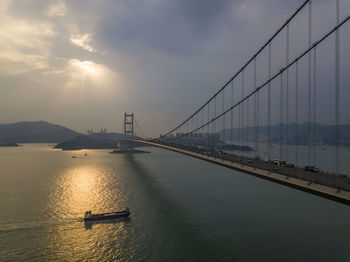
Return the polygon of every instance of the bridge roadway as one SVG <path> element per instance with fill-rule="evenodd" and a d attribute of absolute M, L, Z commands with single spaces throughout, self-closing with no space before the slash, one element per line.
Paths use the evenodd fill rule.
<path fill-rule="evenodd" d="M 310 193 L 339 202 L 345 204 L 350 205 L 350 192 L 345 190 L 341 190 L 337 188 L 332 187 L 315 183 L 302 179 L 282 174 L 277 173 L 270 170 L 266 170 L 249 165 L 220 158 L 175 147 L 168 145 L 142 140 L 127 140 L 130 141 L 136 142 L 169 150 L 180 153 L 197 158 L 229 168 L 242 172 L 264 179 L 287 186 Z"/>

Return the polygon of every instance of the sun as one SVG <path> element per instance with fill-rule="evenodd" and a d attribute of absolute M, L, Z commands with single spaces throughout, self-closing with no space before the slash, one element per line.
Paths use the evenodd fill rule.
<path fill-rule="evenodd" d="M 105 66 L 106 65 L 96 63 L 90 60 L 69 59 L 66 70 L 69 77 L 65 85 L 67 88 L 88 87 L 86 86 L 93 87 L 91 86 L 98 87 L 110 87 L 115 85 L 118 80 L 118 74 L 114 71 Z"/>
<path fill-rule="evenodd" d="M 80 61 L 76 59 L 72 59 L 71 61 L 70 59 L 70 64 L 81 71 L 83 73 L 89 74 L 90 75 L 97 76 L 103 74 L 105 70 L 103 66 L 95 63 L 91 61 Z"/>

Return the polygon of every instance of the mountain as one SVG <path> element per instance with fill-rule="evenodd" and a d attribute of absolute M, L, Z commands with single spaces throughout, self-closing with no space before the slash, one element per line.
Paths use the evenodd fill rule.
<path fill-rule="evenodd" d="M 88 135 L 82 135 L 58 144 L 54 147 L 63 150 L 70 150 L 91 149 L 116 149 L 117 145 L 119 141 L 124 139 L 124 134 L 116 133 L 95 133 Z M 133 142 L 133 147 L 137 147 L 144 146 L 143 144 Z M 132 138 L 137 138 L 136 136 Z M 128 137 L 131 138 L 133 137 Z"/>
<path fill-rule="evenodd" d="M 279 143 L 281 138 L 281 126 L 282 128 L 282 139 L 284 143 L 291 144 L 297 144 L 304 145 L 309 143 L 313 143 L 320 145 L 335 145 L 336 141 L 336 125 L 326 125 L 315 123 L 314 126 L 314 137 L 309 137 L 309 123 L 301 123 L 299 124 L 291 123 L 289 124 L 278 124 L 270 126 L 270 135 L 272 143 Z M 342 125 L 339 125 L 339 143 L 342 145 L 350 145 L 350 125 L 346 124 Z M 241 135 L 243 140 L 250 141 L 255 141 L 256 137 L 256 127 L 247 127 L 241 129 Z M 267 142 L 269 130 L 268 126 L 258 126 L 259 140 L 261 142 Z M 231 129 L 226 129 L 219 132 L 219 135 L 221 139 L 229 141 L 231 137 Z M 240 136 L 240 129 L 234 128 L 232 131 L 232 137 L 234 140 L 238 140 Z M 311 131 L 313 127 L 311 122 Z M 298 136 L 296 139 L 296 132 Z"/>
<path fill-rule="evenodd" d="M 52 143 L 65 141 L 73 138 L 82 135 L 82 134 L 75 131 L 62 126 L 53 124 L 43 121 L 38 121 L 34 122 L 19 122 L 7 124 L 0 124 L 0 143 Z"/>
<path fill-rule="evenodd" d="M 57 148 L 65 150 L 70 150 L 91 149 L 115 149 L 117 145 L 117 141 L 115 140 L 111 140 L 107 139 L 105 140 L 101 139 L 99 140 L 91 138 L 91 136 L 84 135 L 73 138 L 67 141 L 65 141 L 56 145 L 55 148 Z"/>
<path fill-rule="evenodd" d="M 124 138 L 124 134 L 120 133 L 93 133 L 87 136 L 90 137 L 88 138 L 98 141 L 104 141 L 108 140 L 113 141 L 120 140 Z"/>

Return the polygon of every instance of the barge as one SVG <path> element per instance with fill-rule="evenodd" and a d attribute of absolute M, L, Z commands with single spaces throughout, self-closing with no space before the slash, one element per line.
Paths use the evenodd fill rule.
<path fill-rule="evenodd" d="M 108 213 L 94 214 L 93 215 L 91 211 L 86 211 L 84 217 L 84 221 L 87 222 L 103 221 L 112 220 L 120 220 L 129 219 L 130 215 L 130 211 L 129 208 L 124 209 L 126 210 L 114 212 Z"/>

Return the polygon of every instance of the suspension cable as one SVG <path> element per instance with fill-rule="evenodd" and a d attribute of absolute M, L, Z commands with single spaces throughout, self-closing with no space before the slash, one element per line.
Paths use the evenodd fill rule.
<path fill-rule="evenodd" d="M 294 18 L 311 0 L 306 0 L 286 21 L 272 36 L 264 45 L 262 45 L 260 49 L 245 63 L 243 67 L 236 72 L 231 79 L 230 79 L 206 102 L 196 111 L 190 116 L 173 129 L 158 138 L 159 139 L 160 139 L 167 136 L 176 130 L 181 126 L 183 125 L 189 120 L 197 113 L 201 110 L 207 105 L 224 89 L 230 84 L 230 82 L 234 80 L 251 62 L 268 46 L 285 27 L 291 22 Z"/>
<path fill-rule="evenodd" d="M 350 20 L 350 16 L 346 18 L 331 30 L 318 41 L 314 43 L 311 47 L 306 50 L 285 67 L 283 68 L 277 73 L 274 76 L 267 80 L 261 85 L 254 90 L 245 97 L 229 108 L 222 113 L 216 116 L 198 128 L 188 132 L 189 133 L 190 133 L 194 132 L 203 127 L 210 124 L 218 119 L 233 109 L 239 106 L 249 98 L 274 80 L 283 73 L 289 68 L 293 65 L 295 64 L 312 50 L 325 40 L 337 30 Z"/>

